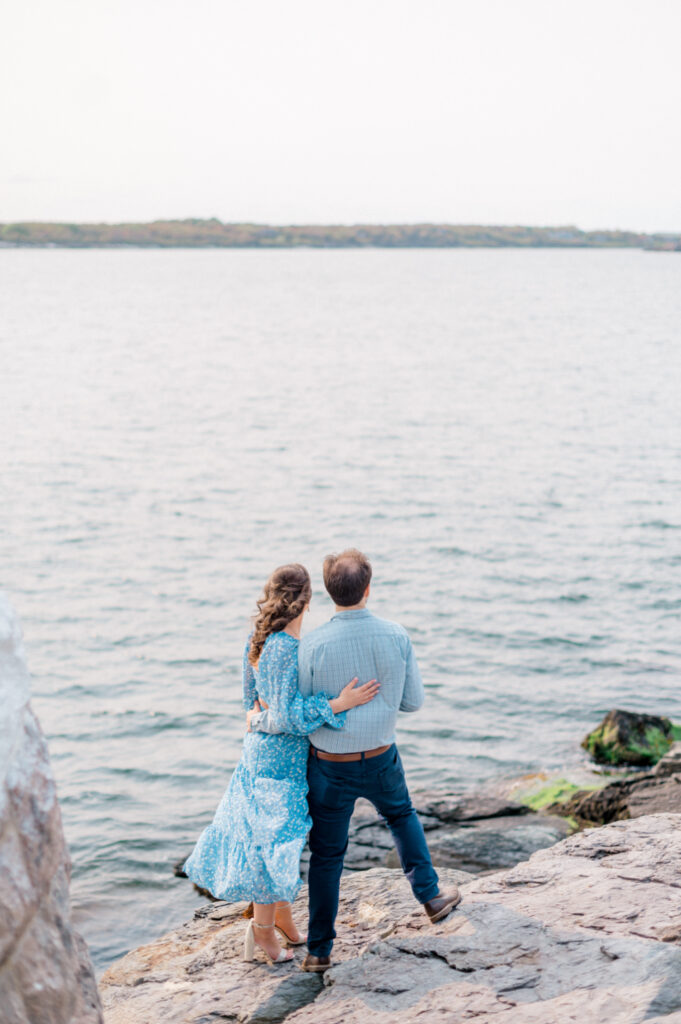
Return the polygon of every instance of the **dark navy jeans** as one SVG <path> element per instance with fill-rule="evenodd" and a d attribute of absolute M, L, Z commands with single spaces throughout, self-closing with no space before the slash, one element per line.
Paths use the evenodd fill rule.
<path fill-rule="evenodd" d="M 309 839 L 311 854 L 309 870 L 309 913 L 308 950 L 315 956 L 329 956 L 336 933 L 334 927 L 338 906 L 340 881 L 345 853 L 347 849 L 349 823 L 357 797 L 363 797 L 371 801 L 391 829 L 402 867 L 417 900 L 425 904 L 439 893 L 438 877 L 433 867 L 422 827 L 410 800 L 400 756 L 393 744 L 385 753 L 372 758 L 349 762 L 320 761 L 311 752 L 308 763 L 309 806 L 313 824 Z"/>

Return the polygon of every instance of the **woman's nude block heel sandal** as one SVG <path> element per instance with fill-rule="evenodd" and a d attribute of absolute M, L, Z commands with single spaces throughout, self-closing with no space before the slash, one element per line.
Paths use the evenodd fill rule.
<path fill-rule="evenodd" d="M 255 958 L 255 952 L 256 944 L 254 936 L 254 928 L 258 928 L 264 930 L 275 927 L 272 925 L 261 925 L 250 919 L 247 929 L 244 944 L 244 961 L 253 961 Z M 258 947 L 263 953 L 268 962 L 272 965 L 288 962 L 293 959 L 293 955 L 289 950 L 281 949 L 279 955 L 275 960 L 263 949 L 258 944 Z"/>
<path fill-rule="evenodd" d="M 306 944 L 306 939 L 302 937 L 299 941 L 294 941 L 286 932 L 283 928 L 275 924 L 274 926 L 277 931 L 282 937 L 287 946 L 293 947 L 297 947 L 302 946 Z"/>

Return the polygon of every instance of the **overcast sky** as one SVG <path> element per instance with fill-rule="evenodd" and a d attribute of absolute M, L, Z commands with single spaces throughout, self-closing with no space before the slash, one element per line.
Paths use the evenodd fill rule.
<path fill-rule="evenodd" d="M 0 17 L 0 220 L 112 221 L 216 216 L 223 220 L 290 223 L 418 222 L 557 224 L 681 232 L 681 0 L 140 0 L 5 0 Z"/>

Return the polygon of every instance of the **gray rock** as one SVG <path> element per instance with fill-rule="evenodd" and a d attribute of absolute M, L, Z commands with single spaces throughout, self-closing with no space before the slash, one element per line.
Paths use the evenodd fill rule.
<path fill-rule="evenodd" d="M 425 830 L 434 863 L 438 866 L 450 867 L 476 874 L 511 866 L 525 859 L 537 850 L 552 845 L 566 836 L 572 829 L 564 818 L 530 812 L 528 808 L 514 802 L 482 793 L 469 796 L 443 793 L 415 792 L 413 801 Z M 349 845 L 345 865 L 348 870 L 361 870 L 376 866 L 400 867 L 392 838 L 388 828 L 379 818 L 371 804 L 359 800 L 351 824 Z"/>
<path fill-rule="evenodd" d="M 525 816 L 497 817 L 463 823 L 455 828 L 442 829 L 428 835 L 428 842 L 434 864 L 455 868 L 477 874 L 515 865 L 531 856 L 536 851 L 550 846 L 569 835 L 572 829 L 564 817 L 539 814 Z M 387 859 L 388 867 L 399 867 L 396 856 L 392 850 Z"/>
<path fill-rule="evenodd" d="M 675 742 L 668 752 L 663 756 L 653 769 L 652 774 L 656 776 L 665 776 L 673 774 L 681 774 L 681 742 Z"/>
<path fill-rule="evenodd" d="M 112 967 L 100 982 L 107 1024 L 145 1024 L 158 1021 L 184 1024 L 223 1020 L 296 1024 L 401 1024 L 405 1022 L 457 1022 L 471 1019 L 488 1024 L 550 1024 L 574 1020 L 584 1024 L 636 1024 L 645 1020 L 675 1024 L 681 1021 L 681 816 L 667 814 L 639 818 L 580 833 L 538 853 L 514 869 L 466 881 L 461 906 L 440 925 L 431 926 L 413 899 L 402 873 L 381 868 L 350 875 L 343 880 L 334 967 L 322 979 L 301 973 L 294 964 L 277 967 L 244 963 L 238 958 L 245 925 L 239 907 L 218 903 L 202 909 L 195 920 L 153 944 L 131 953 Z M 463 876 L 446 868 L 441 874 L 444 889 Z M 296 905 L 298 920 L 304 920 L 305 892 Z"/>
<path fill-rule="evenodd" d="M 653 771 L 634 778 L 619 779 L 596 791 L 578 791 L 562 804 L 556 804 L 549 808 L 558 814 L 571 815 L 584 824 L 605 824 L 615 820 L 622 820 L 657 813 L 681 813 L 681 770 L 676 771 L 678 754 L 671 751 L 670 761 L 661 760 Z"/>
<path fill-rule="evenodd" d="M 489 792 L 482 792 L 471 794 L 462 794 L 432 791 L 418 791 L 413 794 L 413 801 L 421 817 L 427 816 L 435 819 L 441 823 L 447 823 L 531 814 L 530 809 L 524 805 L 509 799 L 505 795 Z"/>
<path fill-rule="evenodd" d="M 102 1019 L 92 965 L 85 943 L 72 928 L 69 901 L 70 862 L 63 835 L 61 820 L 46 742 L 29 704 L 30 688 L 18 622 L 6 598 L 0 594 L 0 1003 L 2 1024 L 92 1024 Z"/>
<path fill-rule="evenodd" d="M 632 787 L 627 799 L 627 808 L 629 816 L 633 818 L 653 813 L 681 813 L 681 773 L 678 773 L 643 781 L 637 785 Z"/>

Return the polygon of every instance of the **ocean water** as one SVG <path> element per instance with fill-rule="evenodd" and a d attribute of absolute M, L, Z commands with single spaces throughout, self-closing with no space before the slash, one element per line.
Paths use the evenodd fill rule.
<path fill-rule="evenodd" d="M 73 909 L 99 967 L 187 918 L 200 899 L 171 870 L 211 817 L 239 754 L 244 722 L 240 700 L 240 656 L 259 588 L 274 565 L 296 559 L 310 567 L 315 589 L 308 629 L 329 617 L 320 571 L 323 554 L 353 544 L 374 561 L 373 611 L 406 624 L 413 638 L 428 691 L 424 709 L 400 720 L 399 740 L 412 786 L 475 787 L 480 781 L 535 770 L 571 770 L 583 763 L 579 740 L 613 705 L 681 717 L 681 256 L 633 251 L 126 251 L 0 250 L 0 435 L 3 439 L 0 520 L 0 582 L 22 617 L 34 688 L 34 705 L 49 741 L 73 863 Z"/>

